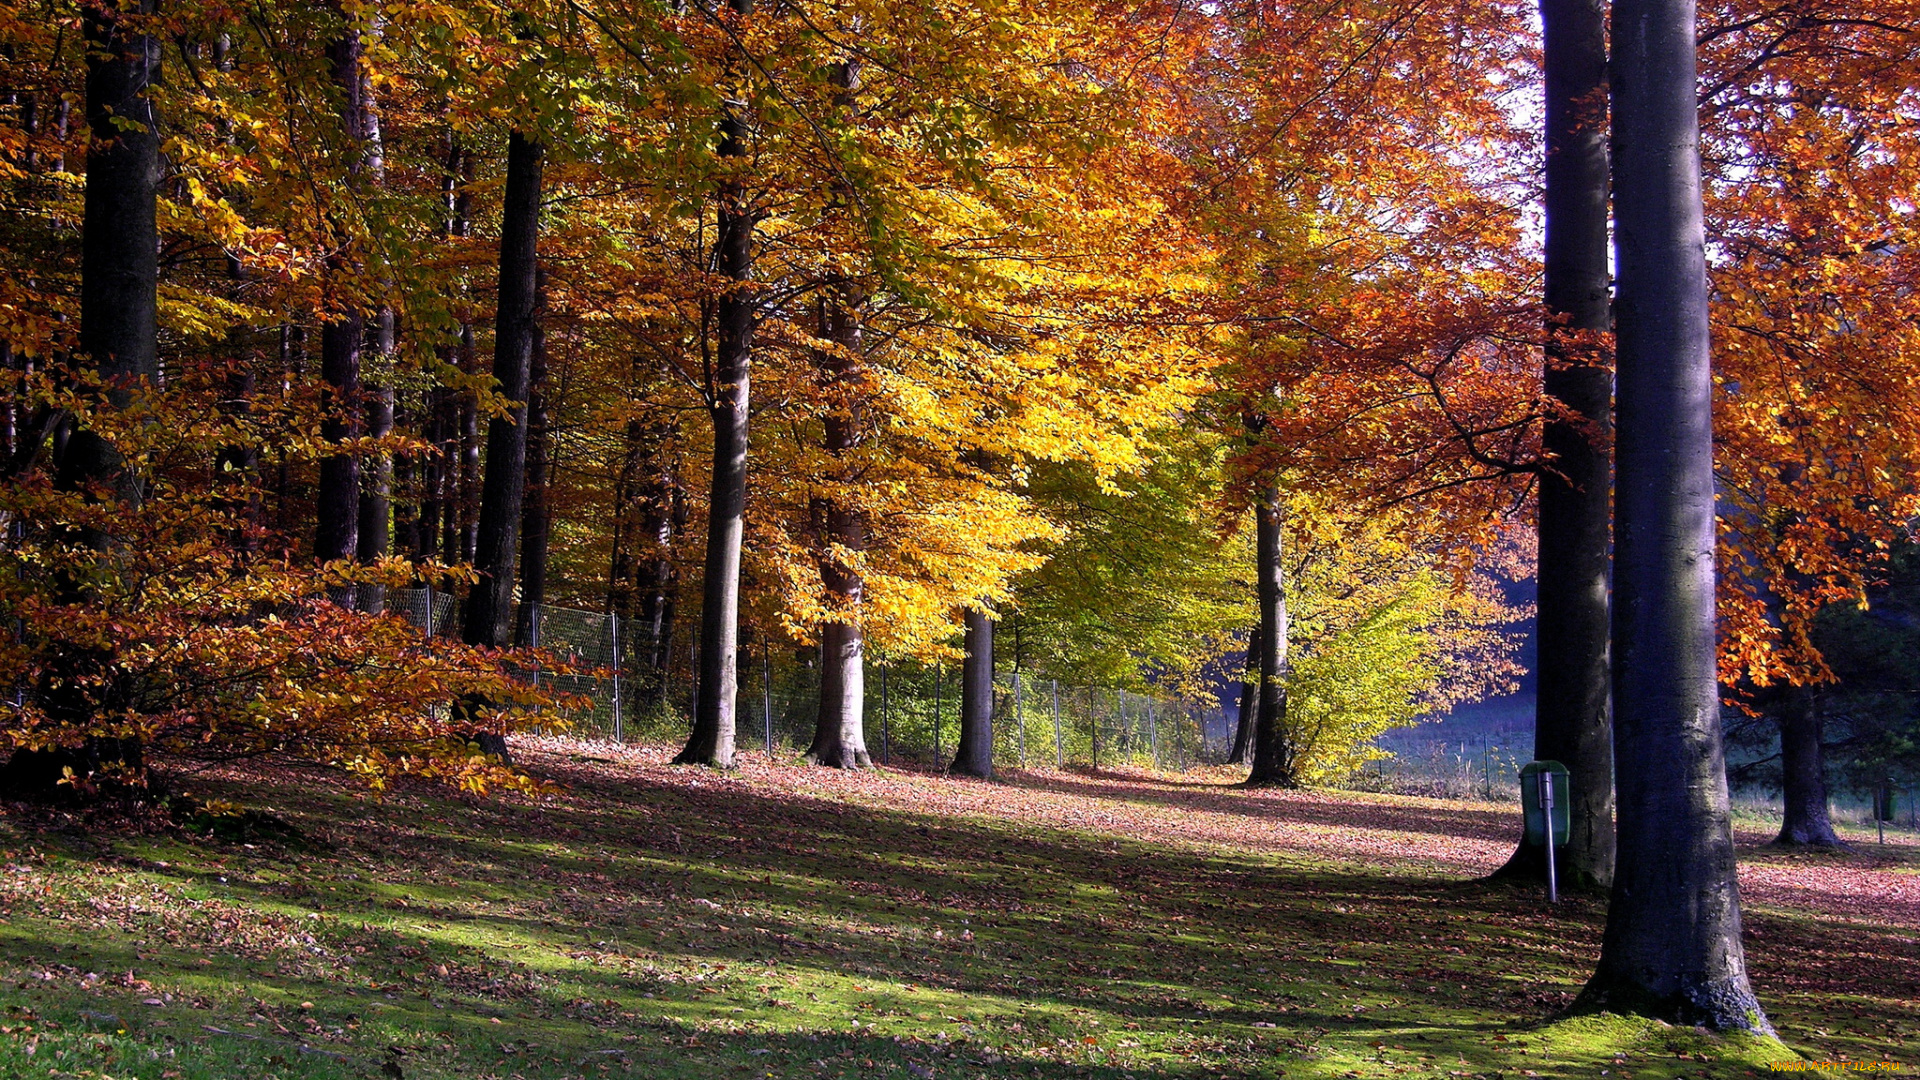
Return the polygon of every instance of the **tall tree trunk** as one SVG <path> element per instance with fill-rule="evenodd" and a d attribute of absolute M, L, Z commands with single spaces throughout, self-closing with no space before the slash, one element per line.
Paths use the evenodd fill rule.
<path fill-rule="evenodd" d="M 674 762 L 732 768 L 736 733 L 738 614 L 747 475 L 750 374 L 756 318 L 757 290 L 752 287 L 756 214 L 744 181 L 732 173 L 719 184 L 716 256 L 718 273 L 727 285 L 716 305 L 717 344 L 709 389 L 713 444 L 708 531 L 706 540 L 695 716 L 689 740 Z M 748 125 L 740 106 L 729 103 L 722 117 L 719 156 L 730 165 L 742 165 L 747 154 Z M 731 0 L 732 13 L 738 18 L 751 12 L 752 0 Z"/>
<path fill-rule="evenodd" d="M 672 547 L 688 522 L 688 505 L 680 479 L 678 459 L 675 455 L 655 466 L 661 470 L 647 496 L 642 538 L 645 546 L 636 575 L 636 587 L 640 595 L 641 615 L 648 645 L 649 682 L 642 698 L 647 708 L 656 708 L 664 699 L 670 674 L 678 608 L 679 578 Z M 662 438 L 674 437 L 663 429 Z"/>
<path fill-rule="evenodd" d="M 511 403 L 507 416 L 496 416 L 489 422 L 485 481 L 481 502 L 474 564 L 478 579 L 468 594 L 462 636 L 468 644 L 505 648 L 510 641 L 519 534 L 525 491 L 527 442 L 527 401 L 535 343 L 537 246 L 544 147 L 521 132 L 514 131 L 509 138 L 502 220 L 493 374 L 501 394 Z M 505 738 L 497 733 L 479 732 L 476 738 L 484 751 L 506 758 Z"/>
<path fill-rule="evenodd" d="M 459 439 L 460 393 L 436 381 L 426 396 L 425 438 L 433 450 L 420 456 L 421 502 L 416 558 L 450 563 L 458 561 L 455 525 L 460 459 Z M 449 127 L 442 130 L 441 194 L 443 214 L 442 233 L 444 238 L 465 237 L 469 232 L 470 199 L 464 185 L 466 151 L 456 133 Z M 463 360 L 460 342 L 443 345 L 438 351 L 439 360 L 447 367 L 460 368 Z M 467 329 L 463 322 L 459 337 L 464 342 Z"/>
<path fill-rule="evenodd" d="M 1298 785 L 1296 749 L 1287 728 L 1289 619 L 1286 601 L 1283 549 L 1284 512 L 1278 487 L 1271 485 L 1263 490 L 1256 508 L 1257 600 L 1260 612 L 1259 675 L 1258 707 L 1253 742 L 1253 759 L 1247 785 L 1293 787 Z"/>
<path fill-rule="evenodd" d="M 1715 525 L 1708 304 L 1699 172 L 1694 7 L 1690 0 L 1616 0 L 1613 9 L 1613 154 L 1616 199 L 1617 331 L 1617 498 L 1613 648 L 1614 733 L 1618 774 L 1618 853 L 1601 957 L 1575 1008 L 1647 1015 L 1672 1022 L 1771 1032 L 1746 975 L 1721 734 L 1715 631 Z"/>
<path fill-rule="evenodd" d="M 272 533 L 280 559 L 291 561 L 295 553 L 296 522 L 297 514 L 293 479 L 289 451 L 284 447 L 276 447 L 270 489 L 274 507 Z M 284 401 L 294 385 L 304 379 L 307 365 L 306 329 L 301 325 L 282 322 L 279 329 L 279 379 L 278 394 Z"/>
<path fill-rule="evenodd" d="M 536 645 L 538 638 L 536 622 L 545 598 L 551 518 L 549 483 L 551 447 L 545 388 L 547 380 L 548 358 L 544 329 L 536 318 L 527 394 L 525 494 L 521 530 L 520 605 L 514 635 L 517 645 Z M 536 305 L 544 312 L 545 271 L 537 272 Z"/>
<path fill-rule="evenodd" d="M 478 508 L 481 496 L 479 412 L 476 392 L 464 388 L 448 395 L 444 486 L 442 556 L 444 563 L 473 563 L 477 541 Z M 451 129 L 447 135 L 443 196 L 447 211 L 448 237 L 471 237 L 475 155 Z M 480 371 L 473 324 L 462 314 L 457 341 L 450 353 L 451 363 L 470 379 Z"/>
<path fill-rule="evenodd" d="M 1259 674 L 1264 636 L 1261 625 L 1255 624 L 1250 632 L 1243 679 L 1240 686 L 1237 724 L 1231 751 L 1226 764 L 1243 764 L 1247 762 L 1256 725 L 1258 688 L 1261 684 Z"/>
<path fill-rule="evenodd" d="M 960 728 L 956 755 L 950 767 L 953 773 L 983 778 L 992 777 L 993 726 L 994 620 L 983 610 L 969 606 L 965 613 L 965 656 L 962 673 Z"/>
<path fill-rule="evenodd" d="M 815 736 L 805 759 L 813 763 L 842 768 L 867 768 L 872 764 L 864 738 L 864 581 L 858 568 L 847 561 L 865 551 L 867 541 L 866 521 L 858 509 L 847 504 L 846 493 L 858 484 L 857 465 L 850 457 L 864 439 L 866 421 L 863 396 L 866 392 L 866 375 L 861 359 L 861 298 L 852 284 L 843 282 L 822 305 L 822 336 L 836 348 L 818 355 L 829 405 L 825 421 L 825 447 L 834 464 L 835 491 L 816 501 L 814 509 L 820 540 L 820 573 L 832 615 L 822 626 L 822 668 Z"/>
<path fill-rule="evenodd" d="M 1803 687 L 1788 688 L 1777 713 L 1780 727 L 1784 812 L 1783 825 L 1774 843 L 1795 846 L 1845 847 L 1831 823 L 1823 744 L 1824 724 L 1813 691 Z"/>
<path fill-rule="evenodd" d="M 86 113 L 92 137 L 87 154 L 82 233 L 79 351 L 81 359 L 108 384 L 107 396 L 95 408 L 126 408 L 137 387 L 151 387 L 157 379 L 158 190 L 162 174 L 157 114 L 147 92 L 160 76 L 160 38 L 146 32 L 145 19 L 157 13 L 157 0 L 91 4 L 82 7 L 86 63 Z M 62 794 L 65 769 L 80 777 L 138 784 L 144 780 L 144 750 L 136 738 L 94 736 L 79 747 L 44 751 L 16 750 L 0 773 L 0 792 L 10 797 L 42 798 Z M 139 498 L 118 449 L 87 427 L 76 426 L 55 451 L 55 485 L 66 492 L 102 486 L 131 504 Z M 49 663 L 55 674 L 42 689 L 43 703 L 54 719 L 80 727 L 101 713 L 101 706 L 84 687 L 107 660 L 96 648 L 72 647 Z M 83 582 L 68 575 L 58 586 L 60 602 L 87 603 L 90 591 Z M 89 528 L 76 537 L 91 548 L 105 550 L 109 538 Z"/>
<path fill-rule="evenodd" d="M 642 473 L 649 459 L 646 425 L 636 416 L 625 423 L 621 463 L 614 482 L 610 553 L 607 583 L 608 611 L 621 618 L 631 617 L 635 608 L 637 546 L 641 530 L 638 519 L 642 486 Z"/>
<path fill-rule="evenodd" d="M 385 450 L 374 450 L 367 458 L 360 477 L 362 485 L 356 541 L 357 559 L 364 564 L 374 564 L 392 554 L 394 529 L 392 502 L 394 478 L 393 454 Z M 367 435 L 376 440 L 390 436 L 394 426 L 395 397 L 393 384 L 397 342 L 396 313 L 383 303 L 371 320 L 373 354 L 375 358 L 373 383 L 365 391 L 365 426 Z M 376 187 L 384 184 L 384 154 L 377 100 L 369 75 L 361 68 L 364 168 L 370 184 Z M 358 587 L 357 603 L 361 610 L 377 614 L 385 609 L 386 591 L 383 585 L 365 584 Z"/>
<path fill-rule="evenodd" d="M 248 560 L 259 553 L 265 523 L 259 480 L 259 448 L 245 439 L 217 450 L 214 464 L 216 484 L 224 493 L 213 505 L 233 520 L 232 547 L 238 557 Z M 243 322 L 230 325 L 227 335 L 229 369 L 219 411 L 241 424 L 251 411 L 261 359 L 259 353 L 260 331 Z M 226 257 L 227 275 L 235 299 L 245 288 L 249 276 L 244 261 L 231 251 Z M 214 42 L 214 67 L 227 74 L 233 69 L 230 37 L 222 33 Z M 223 119 L 215 123 L 224 145 L 233 146 L 232 126 Z"/>
<path fill-rule="evenodd" d="M 366 321 L 357 297 L 349 297 L 343 309 L 322 325 L 322 438 L 338 445 L 361 435 L 361 365 Z M 322 459 L 316 501 L 315 558 L 324 564 L 357 558 L 360 511 L 360 462 L 353 453 L 335 453 Z M 363 47 L 359 27 L 343 12 L 346 27 L 326 48 L 332 78 L 340 95 L 340 127 L 359 154 L 349 167 L 349 176 L 358 176 L 364 165 L 368 81 L 362 70 Z M 352 274 L 346 244 L 336 237 L 335 253 L 327 260 L 335 291 L 351 292 L 342 280 Z M 335 603 L 352 606 L 357 592 L 350 585 L 329 590 Z"/>
<path fill-rule="evenodd" d="M 1605 8 L 1598 0 L 1542 0 L 1546 77 L 1545 297 L 1550 319 L 1544 389 L 1571 413 L 1548 422 L 1542 436 L 1549 469 L 1540 476 L 1538 551 L 1536 758 L 1559 761 L 1569 769 L 1570 831 L 1566 844 L 1555 848 L 1558 881 L 1576 887 L 1601 890 L 1611 883 L 1615 850 L 1608 638 L 1610 463 L 1605 438 L 1611 419 L 1611 376 L 1602 358 L 1568 341 L 1568 334 L 1600 335 L 1611 329 L 1610 276 L 1607 247 L 1606 50 Z M 1546 880 L 1545 847 L 1522 844 L 1496 876 Z"/>
<path fill-rule="evenodd" d="M 861 358 L 863 297 L 853 280 L 842 278 L 822 291 L 819 334 L 834 347 L 815 353 L 827 407 L 824 419 L 824 447 L 832 464 L 831 491 L 816 500 L 813 508 L 821 581 L 827 595 L 828 619 L 822 626 L 822 662 L 815 736 L 805 757 L 809 762 L 841 768 L 864 768 L 872 766 L 864 738 L 864 579 L 856 561 L 867 548 L 866 522 L 859 509 L 848 504 L 848 494 L 858 483 L 858 464 L 851 458 L 865 437 L 865 369 Z M 835 64 L 829 79 L 836 88 L 833 104 L 843 123 L 855 115 L 854 95 L 859 83 L 858 65 L 850 59 Z M 836 192 L 837 213 L 844 215 L 848 192 Z"/>
<path fill-rule="evenodd" d="M 447 561 L 472 564 L 477 558 L 479 508 L 483 497 L 482 483 L 478 397 L 473 390 L 461 390 L 455 400 L 454 459 L 457 463 L 457 472 L 453 478 L 452 507 Z M 461 371 L 470 376 L 478 373 L 479 365 L 474 329 L 470 323 L 462 323 L 457 354 Z"/>
<path fill-rule="evenodd" d="M 393 456 L 384 450 L 371 453 L 361 476 L 362 484 L 357 532 L 357 559 L 364 564 L 374 564 L 392 553 L 395 528 L 392 501 L 394 478 Z M 390 381 L 393 360 L 396 349 L 395 316 L 389 308 L 375 313 L 372 338 L 381 373 L 379 384 L 367 390 L 365 421 L 367 436 L 381 440 L 393 434 L 395 396 Z M 361 610 L 377 614 L 385 609 L 386 591 L 383 585 L 363 584 L 358 587 L 357 604 Z"/>
<path fill-rule="evenodd" d="M 624 435 L 625 449 L 615 487 L 614 542 L 609 573 L 609 606 L 620 618 L 639 616 L 639 651 L 647 668 L 638 691 L 641 713 L 650 713 L 662 704 L 669 674 L 678 582 L 671 549 L 687 518 L 671 448 L 678 431 L 673 423 L 648 423 L 637 417 L 629 420 Z"/>
<path fill-rule="evenodd" d="M 437 384 L 427 392 L 422 421 L 424 441 L 433 449 L 417 455 L 415 467 L 419 494 L 419 508 L 416 529 L 415 559 L 421 561 L 438 558 L 441 553 L 441 531 L 444 512 L 444 489 L 447 464 L 445 452 L 447 425 L 445 421 L 448 392 Z"/>

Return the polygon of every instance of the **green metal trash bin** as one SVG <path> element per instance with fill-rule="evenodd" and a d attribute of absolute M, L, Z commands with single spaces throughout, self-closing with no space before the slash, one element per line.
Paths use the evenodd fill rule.
<path fill-rule="evenodd" d="M 1569 770 L 1556 760 L 1531 761 L 1519 771 L 1525 832 L 1524 841 L 1527 845 L 1538 846 L 1545 843 L 1545 816 L 1542 811 L 1541 773 L 1548 774 L 1551 791 L 1551 813 L 1554 847 L 1561 847 L 1567 842 L 1570 833 L 1569 794 Z"/>

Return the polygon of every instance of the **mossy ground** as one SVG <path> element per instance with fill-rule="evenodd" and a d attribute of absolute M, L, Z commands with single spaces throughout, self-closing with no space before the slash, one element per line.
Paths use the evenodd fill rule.
<path fill-rule="evenodd" d="M 316 772 L 206 775 L 181 787 L 280 816 L 298 836 L 212 837 L 161 827 L 85 830 L 56 818 L 0 819 L 0 1076 L 234 1080 L 238 1078 L 881 1077 L 1672 1077 L 1760 1075 L 1774 1057 L 1920 1062 L 1920 916 L 1901 908 L 1884 921 L 1796 906 L 1749 905 L 1755 981 L 1789 1047 L 1607 1017 L 1548 1023 L 1590 970 L 1604 913 L 1585 897 L 1550 909 L 1528 890 L 1477 884 L 1462 867 L 1498 852 L 1513 815 L 1507 808 L 1330 793 L 1245 793 L 1197 778 L 1029 773 L 986 785 L 903 771 L 857 778 L 757 763 L 732 776 L 662 766 L 665 754 L 548 743 L 526 749 L 529 765 L 562 786 L 553 796 L 471 801 L 416 787 L 375 802 Z"/>

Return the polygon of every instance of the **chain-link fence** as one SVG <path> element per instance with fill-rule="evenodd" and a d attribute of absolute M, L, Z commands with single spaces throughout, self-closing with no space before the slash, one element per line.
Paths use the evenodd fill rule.
<path fill-rule="evenodd" d="M 1233 731 L 1227 713 L 1215 706 L 1103 687 L 1071 686 L 1016 670 L 996 674 L 994 710 L 995 761 L 1005 766 L 1141 766 L 1177 771 L 1225 760 Z M 568 717 L 570 733 L 617 741 L 684 739 L 693 707 L 697 657 L 690 640 L 658 648 L 653 635 L 638 619 L 543 605 L 517 612 L 520 641 L 544 649 L 580 675 L 535 670 L 530 675 L 591 704 Z M 875 762 L 943 765 L 955 752 L 960 727 L 959 666 L 878 659 L 866 663 L 866 738 Z M 743 751 L 787 755 L 803 751 L 811 742 L 818 713 L 820 663 L 816 650 L 777 649 L 749 643 L 740 650 L 736 740 Z M 458 637 L 461 631 L 456 597 L 432 589 L 396 589 L 388 591 L 387 606 L 430 634 Z"/>

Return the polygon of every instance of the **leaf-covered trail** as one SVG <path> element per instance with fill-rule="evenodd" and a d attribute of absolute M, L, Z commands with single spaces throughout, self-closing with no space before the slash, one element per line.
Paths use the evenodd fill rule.
<path fill-rule="evenodd" d="M 1533 893 L 1473 881 L 1505 856 L 1516 822 L 1504 807 L 1331 792 L 1241 792 L 1219 777 L 1036 771 L 985 784 L 908 771 L 843 775 L 750 758 L 732 775 L 666 766 L 666 750 L 528 739 L 518 752 L 559 790 L 536 799 L 459 800 L 419 787 L 371 802 L 314 773 L 231 774 L 193 781 L 199 794 L 272 807 L 302 836 L 213 838 L 162 830 L 87 837 L 53 822 L 0 821 L 0 985 L 14 992 L 0 1039 L 0 1075 L 179 1078 L 269 1076 L 542 1077 L 602 1076 L 1209 1077 L 1715 1076 L 1754 1073 L 1757 1050 L 1666 1028 L 1596 1021 L 1540 1026 L 1576 990 L 1595 953 L 1602 909 L 1587 898 L 1550 909 Z M 1911 864 L 1856 855 L 1820 859 L 1759 853 L 1747 873 L 1756 981 L 1789 1042 L 1813 1058 L 1893 1059 L 1920 1034 Z"/>

